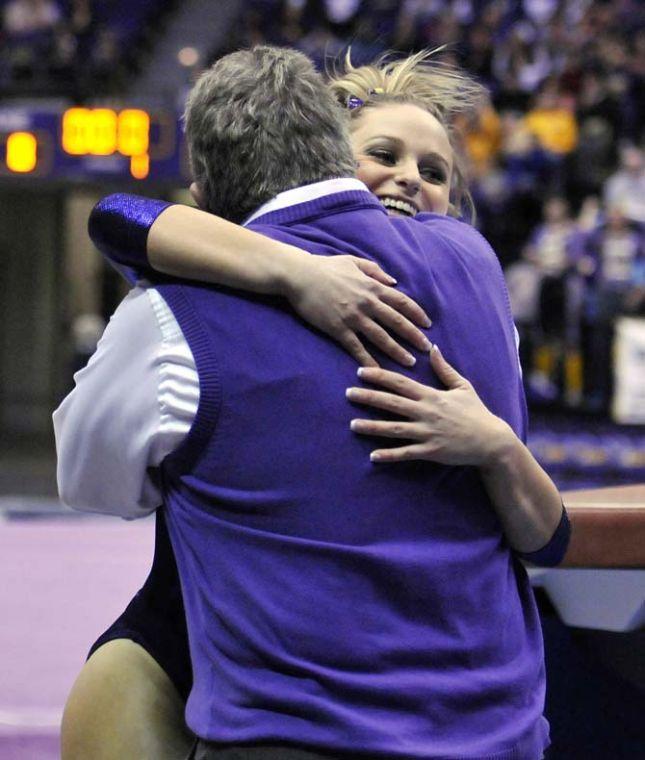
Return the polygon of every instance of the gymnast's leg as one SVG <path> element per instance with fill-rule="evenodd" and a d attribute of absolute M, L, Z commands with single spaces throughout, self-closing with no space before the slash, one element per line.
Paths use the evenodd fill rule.
<path fill-rule="evenodd" d="M 176 565 L 165 523 L 163 508 L 156 512 L 155 550 L 151 571 L 143 586 L 120 616 L 99 638 L 90 650 L 90 656 L 73 686 L 64 711 L 62 726 L 62 760 L 168 760 L 187 757 L 193 738 L 184 723 L 185 702 L 193 685 L 184 608 Z"/>
<path fill-rule="evenodd" d="M 184 702 L 172 681 L 155 660 L 146 650 L 131 640 L 117 639 L 103 644 L 92 654 L 79 675 L 68 698 L 63 717 L 61 735 L 61 760 L 180 760 L 186 757 L 194 740 L 184 723 Z"/>

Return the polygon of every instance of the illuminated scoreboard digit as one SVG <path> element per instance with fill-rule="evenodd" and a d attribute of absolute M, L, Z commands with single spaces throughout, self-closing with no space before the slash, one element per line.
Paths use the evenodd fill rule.
<path fill-rule="evenodd" d="M 149 114 L 144 111 L 136 109 L 126 109 L 118 114 L 117 148 L 120 153 L 124 155 L 134 157 L 147 155 L 149 147 L 150 119 Z"/>
<path fill-rule="evenodd" d="M 33 172 L 36 167 L 38 158 L 38 141 L 36 135 L 31 132 L 24 132 L 19 131 L 10 133 L 7 137 L 6 146 L 6 164 L 10 171 L 17 173 L 28 173 Z"/>
<path fill-rule="evenodd" d="M 37 176 L 54 179 L 83 181 L 101 179 L 157 179 L 172 180 L 183 183 L 188 179 L 185 161 L 180 153 L 181 133 L 177 116 L 169 114 L 152 114 L 140 108 L 126 108 L 119 110 L 108 108 L 71 107 L 62 112 L 39 112 L 21 109 L 0 109 L 0 177 Z"/>
<path fill-rule="evenodd" d="M 150 117 L 147 112 L 139 109 L 126 109 L 118 113 L 114 110 L 102 108 L 93 109 L 83 108 L 70 108 L 62 115 L 62 149 L 70 155 L 81 156 L 85 155 L 108 156 L 117 153 L 130 159 L 130 169 L 132 176 L 138 179 L 145 178 L 149 169 Z"/>

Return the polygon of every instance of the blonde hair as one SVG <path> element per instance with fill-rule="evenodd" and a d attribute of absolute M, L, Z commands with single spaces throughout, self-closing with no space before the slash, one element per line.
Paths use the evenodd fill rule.
<path fill-rule="evenodd" d="M 475 212 L 472 197 L 467 187 L 467 180 L 461 156 L 461 139 L 454 126 L 455 116 L 463 114 L 468 115 L 476 112 L 486 97 L 487 90 L 462 70 L 437 60 L 435 56 L 445 48 L 424 50 L 402 59 L 393 59 L 391 54 L 386 54 L 372 64 L 356 67 L 352 64 L 350 50 L 346 54 L 343 72 L 333 71 L 330 75 L 329 88 L 339 102 L 346 106 L 354 105 L 349 112 L 350 122 L 359 118 L 364 109 L 390 103 L 402 103 L 416 105 L 432 114 L 442 125 L 446 131 L 454 154 L 454 163 L 451 196 L 452 211 L 474 221 Z M 361 102 L 347 103 L 351 98 Z"/>

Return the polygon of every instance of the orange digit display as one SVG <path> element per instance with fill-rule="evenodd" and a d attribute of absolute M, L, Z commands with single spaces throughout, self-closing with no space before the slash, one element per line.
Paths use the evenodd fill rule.
<path fill-rule="evenodd" d="M 145 153 L 144 155 L 132 156 L 130 160 L 130 169 L 132 176 L 136 179 L 145 179 L 149 173 L 149 156 Z"/>
<path fill-rule="evenodd" d="M 115 111 L 111 109 L 100 108 L 91 110 L 88 119 L 88 152 L 93 155 L 111 155 L 117 150 L 117 115 Z"/>
<path fill-rule="evenodd" d="M 148 113 L 139 109 L 127 109 L 120 112 L 118 118 L 118 151 L 123 155 L 132 157 L 147 154 L 149 146 L 150 118 Z"/>
<path fill-rule="evenodd" d="M 62 145 L 65 152 L 72 155 L 85 155 L 89 153 L 89 142 L 88 131 L 91 114 L 90 109 L 77 107 L 68 109 L 64 112 L 62 122 Z"/>
<path fill-rule="evenodd" d="M 126 109 L 118 113 L 112 109 L 102 108 L 92 109 L 75 107 L 64 111 L 62 122 L 62 145 L 65 152 L 72 155 L 111 155 L 116 152 L 128 157 L 137 157 L 147 155 L 149 146 L 150 118 L 148 112 L 138 109 Z"/>
<path fill-rule="evenodd" d="M 37 141 L 35 135 L 29 132 L 14 132 L 8 135 L 6 146 L 6 165 L 10 171 L 18 173 L 27 173 L 31 172 L 35 169 L 37 162 Z"/>

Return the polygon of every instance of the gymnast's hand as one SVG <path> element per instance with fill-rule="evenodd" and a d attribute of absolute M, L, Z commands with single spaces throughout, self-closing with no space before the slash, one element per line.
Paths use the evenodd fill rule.
<path fill-rule="evenodd" d="M 439 390 L 414 381 L 398 373 L 374 368 L 360 368 L 358 372 L 363 381 L 378 386 L 381 390 L 355 387 L 347 389 L 347 397 L 353 402 L 384 410 L 402 417 L 401 421 L 383 421 L 367 419 L 352 419 L 351 430 L 360 434 L 399 439 L 412 442 L 400 447 L 372 451 L 370 459 L 385 463 L 411 460 L 427 460 L 449 465 L 470 465 L 485 466 L 492 463 L 514 441 L 515 435 L 509 425 L 486 408 L 469 381 L 460 375 L 444 358 L 435 345 L 430 354 L 431 367 L 448 390 Z"/>
<path fill-rule="evenodd" d="M 428 328 L 431 323 L 425 312 L 410 298 L 393 287 L 395 280 L 388 275 L 374 262 L 354 256 L 345 255 L 328 257 L 311 255 L 301 258 L 297 267 L 291 271 L 286 295 L 295 310 L 308 322 L 336 340 L 364 367 L 379 367 L 360 339 L 365 338 L 384 353 L 401 364 L 412 367 L 416 359 L 389 335 L 387 328 L 421 350 L 429 350 L 430 344 L 427 338 L 414 324 Z"/>

